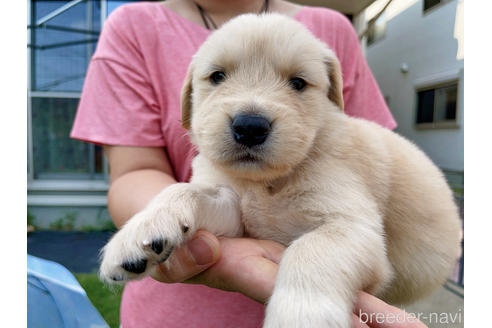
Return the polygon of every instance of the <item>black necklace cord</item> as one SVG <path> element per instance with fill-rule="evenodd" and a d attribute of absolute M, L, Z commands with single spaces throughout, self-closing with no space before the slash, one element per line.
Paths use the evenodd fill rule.
<path fill-rule="evenodd" d="M 195 4 L 201 16 L 203 22 L 205 26 L 208 30 L 212 30 L 211 29 L 209 25 L 208 22 L 209 20 L 213 27 L 213 29 L 217 29 L 217 25 L 216 24 L 213 20 L 204 10 L 199 4 L 195 2 Z"/>
<path fill-rule="evenodd" d="M 262 13 L 263 13 L 263 14 L 268 12 L 269 10 L 269 0 L 265 0 L 264 4 L 261 11 L 259 12 Z"/>
<path fill-rule="evenodd" d="M 209 23 L 209 21 L 213 28 L 213 29 L 217 29 L 218 27 L 214 20 L 208 15 L 205 11 L 198 3 L 194 2 L 199 12 L 202 19 L 203 23 L 208 30 L 211 30 Z M 269 0 L 265 0 L 265 1 L 260 12 L 258 13 L 265 13 L 269 11 Z"/>

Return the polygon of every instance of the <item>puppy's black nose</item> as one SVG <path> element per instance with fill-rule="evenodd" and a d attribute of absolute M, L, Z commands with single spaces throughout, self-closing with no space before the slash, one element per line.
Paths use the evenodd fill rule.
<path fill-rule="evenodd" d="M 232 129 L 235 141 L 239 143 L 248 147 L 252 147 L 256 145 L 262 144 L 266 139 L 270 131 L 271 126 L 269 121 L 265 118 L 261 116 L 257 115 L 239 115 L 234 118 L 232 125 Z"/>

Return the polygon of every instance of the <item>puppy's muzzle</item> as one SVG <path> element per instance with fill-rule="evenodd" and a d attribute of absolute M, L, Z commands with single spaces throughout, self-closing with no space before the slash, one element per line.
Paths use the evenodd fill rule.
<path fill-rule="evenodd" d="M 252 147 L 264 143 L 267 138 L 269 133 L 271 129 L 271 125 L 269 121 L 265 118 L 261 116 L 257 115 L 247 115 L 243 114 L 237 116 L 233 119 L 231 128 L 234 136 L 234 140 L 238 143 L 247 147 Z"/>

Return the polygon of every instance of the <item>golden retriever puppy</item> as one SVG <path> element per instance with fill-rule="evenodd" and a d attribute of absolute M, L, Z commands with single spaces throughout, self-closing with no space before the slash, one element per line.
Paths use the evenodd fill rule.
<path fill-rule="evenodd" d="M 357 291 L 365 290 L 391 303 L 410 302 L 429 293 L 445 281 L 459 253 L 459 217 L 451 192 L 438 168 L 414 145 L 396 134 L 374 123 L 346 116 L 343 112 L 342 81 L 339 63 L 333 52 L 298 22 L 280 15 L 244 15 L 232 20 L 211 35 L 193 58 L 182 91 L 182 120 L 199 152 L 193 163 L 192 183 L 180 183 L 167 187 L 125 225 L 104 248 L 101 275 L 107 281 L 124 281 L 141 278 L 149 274 L 156 264 L 166 260 L 173 248 L 191 237 L 197 229 L 205 229 L 219 235 L 241 236 L 245 230 L 250 237 L 274 240 L 288 246 L 281 261 L 273 294 L 267 305 L 264 327 L 350 327 L 353 302 Z"/>

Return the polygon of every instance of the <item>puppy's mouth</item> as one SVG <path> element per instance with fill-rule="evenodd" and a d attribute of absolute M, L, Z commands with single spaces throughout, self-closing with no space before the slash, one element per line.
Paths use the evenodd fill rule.
<path fill-rule="evenodd" d="M 261 159 L 253 155 L 249 154 L 244 154 L 246 155 L 241 155 L 236 158 L 235 161 L 235 162 L 252 163 L 256 163 L 261 161 Z"/>
<path fill-rule="evenodd" d="M 228 159 L 229 165 L 237 165 L 241 166 L 245 165 L 248 166 L 252 165 L 256 166 L 260 164 L 264 164 L 265 159 L 264 158 L 264 147 L 256 146 L 258 147 L 249 148 L 236 144 L 233 148 L 226 152 L 228 155 Z"/>

